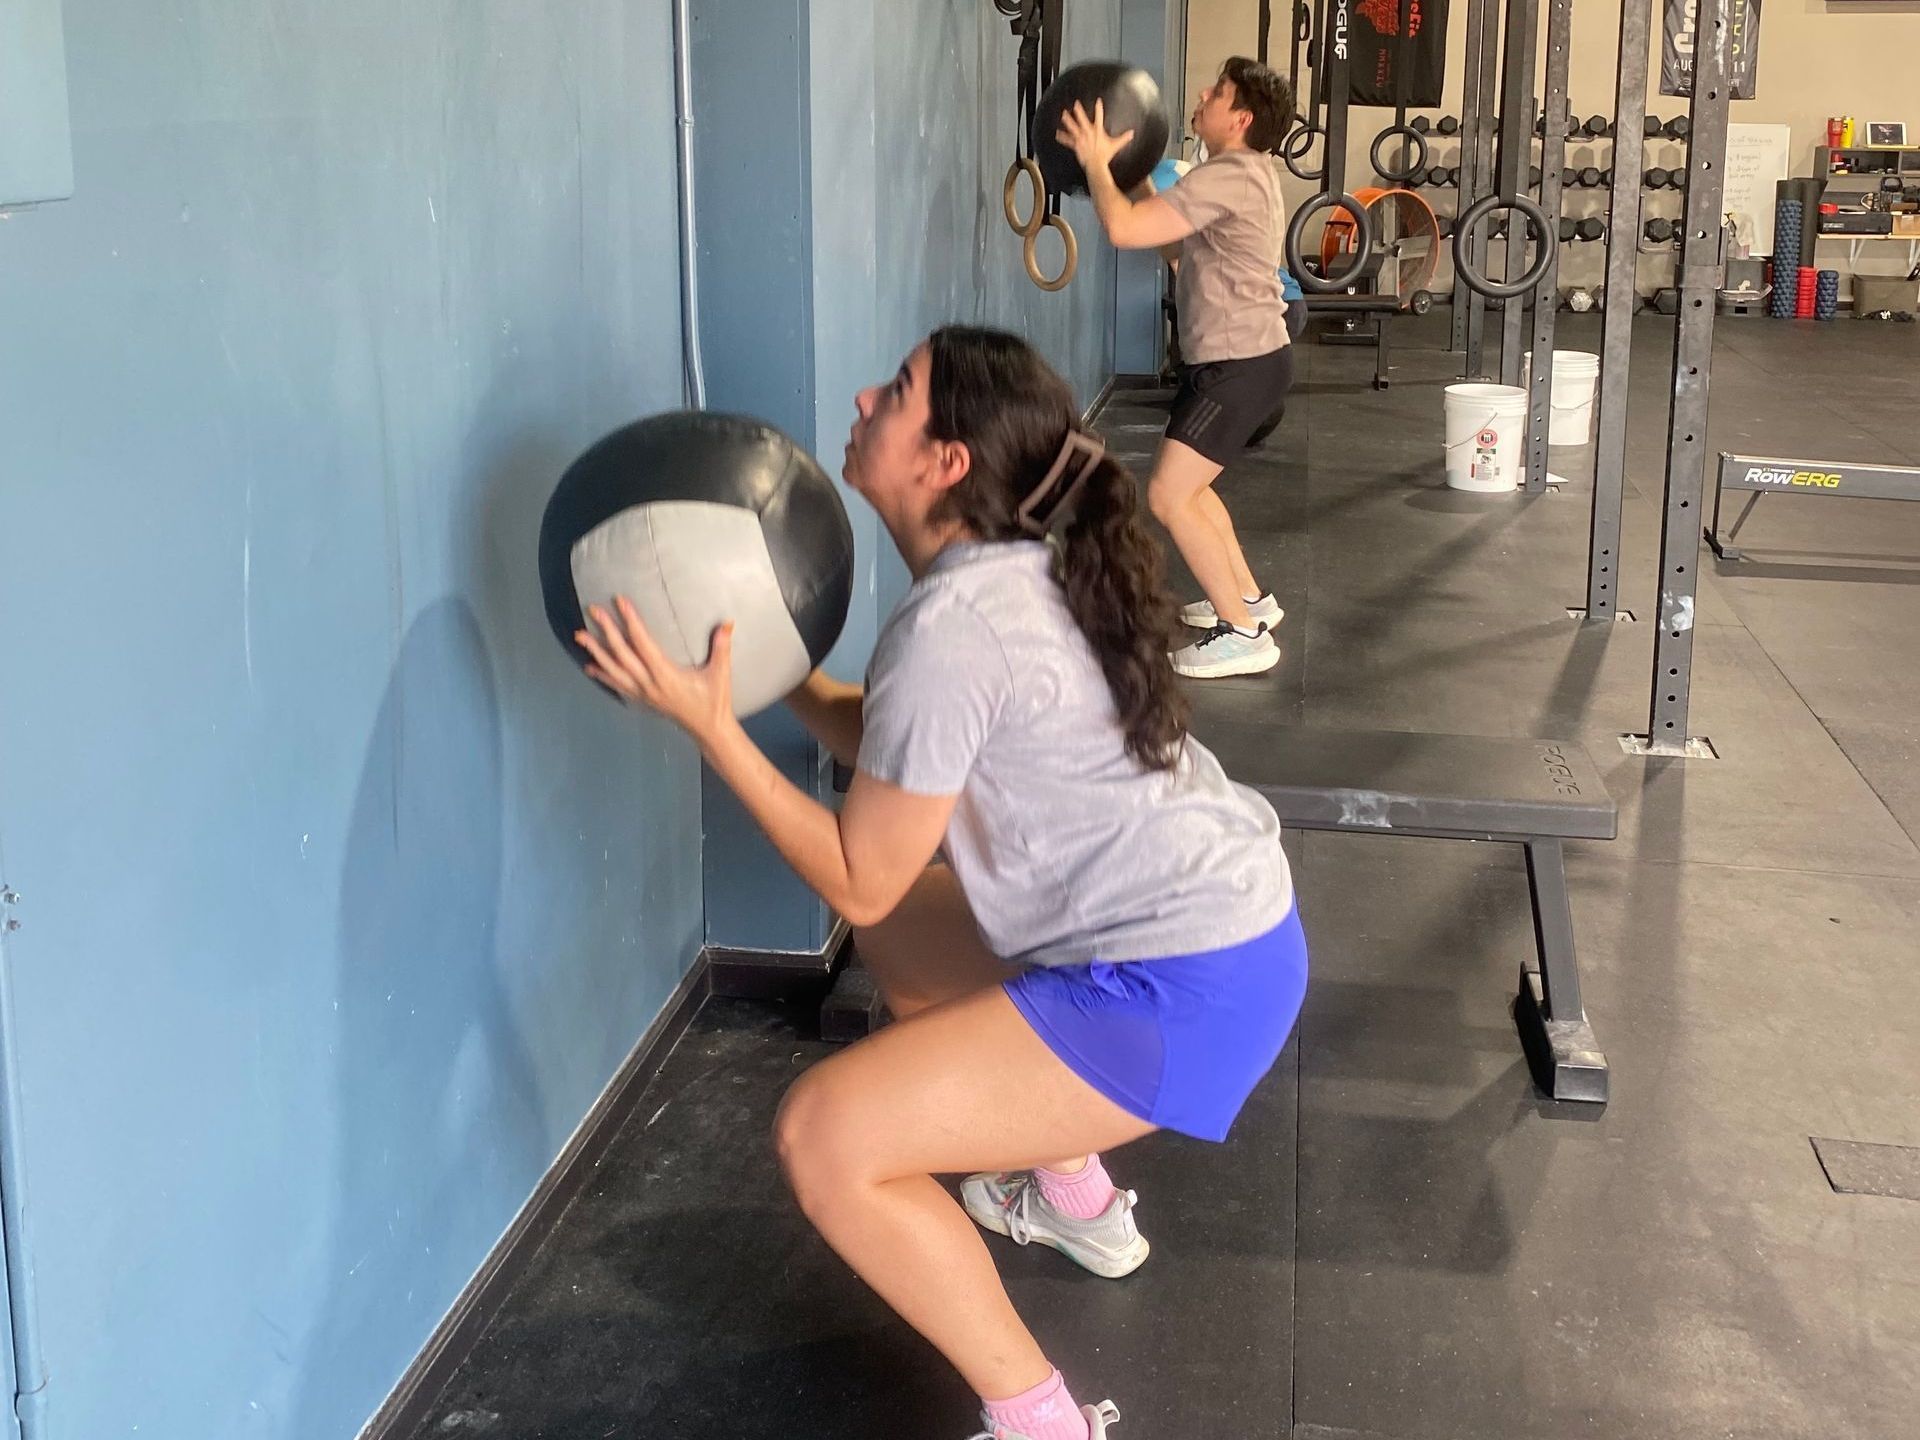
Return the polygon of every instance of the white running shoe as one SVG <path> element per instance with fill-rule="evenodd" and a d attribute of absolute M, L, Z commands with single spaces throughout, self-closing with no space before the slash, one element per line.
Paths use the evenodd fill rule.
<path fill-rule="evenodd" d="M 1180 612 L 1180 620 L 1190 627 L 1209 630 L 1219 624 L 1220 618 L 1210 600 L 1203 599 L 1183 607 Z M 1275 629 L 1284 617 L 1285 612 L 1270 592 L 1249 604 L 1249 611 L 1256 624 L 1264 624 L 1269 631 Z"/>
<path fill-rule="evenodd" d="M 1116 1425 L 1120 1418 L 1119 1410 L 1109 1399 L 1094 1405 L 1082 1406 L 1082 1412 L 1089 1425 L 1090 1440 L 1106 1440 L 1109 1427 Z M 994 1428 L 991 1418 L 983 1413 L 982 1421 L 988 1428 L 971 1440 L 1027 1440 L 1023 1435 L 1013 1431 Z"/>
<path fill-rule="evenodd" d="M 1275 667 L 1281 659 L 1280 648 L 1264 628 L 1255 636 L 1248 637 L 1222 621 L 1196 642 L 1173 652 L 1171 662 L 1176 673 L 1189 678 L 1211 678 L 1260 673 Z"/>
<path fill-rule="evenodd" d="M 1105 1278 L 1120 1278 L 1133 1272 L 1148 1258 L 1150 1247 L 1133 1220 L 1132 1209 L 1138 1198 L 1131 1191 L 1118 1191 L 1102 1215 L 1086 1221 L 1069 1216 L 1049 1203 L 1029 1172 L 976 1174 L 963 1181 L 960 1194 L 965 1208 L 981 1227 L 1014 1240 L 1018 1244 L 1038 1243 L 1054 1248 L 1087 1270 Z"/>

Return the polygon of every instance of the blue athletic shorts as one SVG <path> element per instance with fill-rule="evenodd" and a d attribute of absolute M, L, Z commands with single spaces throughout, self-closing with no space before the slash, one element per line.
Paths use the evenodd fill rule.
<path fill-rule="evenodd" d="M 1273 1066 L 1294 1027 L 1305 992 L 1309 959 L 1297 908 L 1273 930 L 1245 944 L 1211 952 L 1129 962 L 1028 969 L 1004 983 L 1009 997 L 1050 1049 L 1079 1076 L 1125 1110 L 1158 1127 L 1210 1141 L 1224 1141 L 1251 1092 Z"/>

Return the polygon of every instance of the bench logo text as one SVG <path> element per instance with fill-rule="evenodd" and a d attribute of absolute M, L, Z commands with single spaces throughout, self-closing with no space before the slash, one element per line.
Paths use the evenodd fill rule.
<path fill-rule="evenodd" d="M 1542 760 L 1557 793 L 1563 796 L 1578 797 L 1581 793 L 1573 772 L 1562 750 L 1556 746 L 1545 746 L 1542 751 Z"/>

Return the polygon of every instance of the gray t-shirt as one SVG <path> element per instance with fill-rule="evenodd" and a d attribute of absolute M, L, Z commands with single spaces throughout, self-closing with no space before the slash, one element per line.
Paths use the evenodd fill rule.
<path fill-rule="evenodd" d="M 1052 549 L 1040 541 L 951 544 L 912 588 L 883 628 L 868 670 L 859 769 L 913 793 L 960 796 L 942 845 L 990 949 L 1013 962 L 1051 966 L 1157 958 L 1226 948 L 1256 938 L 1287 918 L 1294 899 L 1276 812 L 1257 792 L 1228 780 L 1214 755 L 1192 738 L 1176 771 L 1148 770 L 1127 755 L 1107 682 L 1054 577 Z"/>
<path fill-rule="evenodd" d="M 1239 148 L 1215 155 L 1191 170 L 1160 197 L 1196 229 L 1182 243 L 1175 285 L 1182 360 L 1196 364 L 1266 355 L 1289 343 L 1285 322 L 1286 304 L 1278 271 L 1284 260 L 1285 208 L 1279 177 L 1272 156 Z"/>

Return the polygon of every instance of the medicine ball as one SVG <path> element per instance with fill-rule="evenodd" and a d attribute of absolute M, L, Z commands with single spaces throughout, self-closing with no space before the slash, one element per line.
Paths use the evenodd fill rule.
<path fill-rule="evenodd" d="M 716 626 L 735 621 L 732 680 L 735 715 L 748 716 L 789 694 L 825 659 L 844 627 L 851 597 L 854 557 L 852 531 L 837 489 L 814 459 L 771 425 L 743 416 L 682 410 L 644 418 L 602 437 L 567 469 L 547 504 L 537 553 L 545 605 L 552 631 L 579 665 L 590 659 L 573 640 L 589 605 L 601 604 L 617 617 L 615 596 L 626 595 L 663 651 L 679 664 L 704 664 Z"/>
<path fill-rule="evenodd" d="M 1032 152 L 1050 191 L 1068 194 L 1087 194 L 1086 178 L 1075 154 L 1056 139 L 1064 115 L 1077 101 L 1091 117 L 1096 101 L 1103 101 L 1105 130 L 1114 137 L 1132 130 L 1134 138 L 1114 156 L 1110 168 L 1118 189 L 1128 194 L 1149 176 L 1166 151 L 1171 128 L 1157 83 L 1146 70 L 1114 62 L 1084 62 L 1064 69 L 1038 102 L 1030 138 Z"/>

